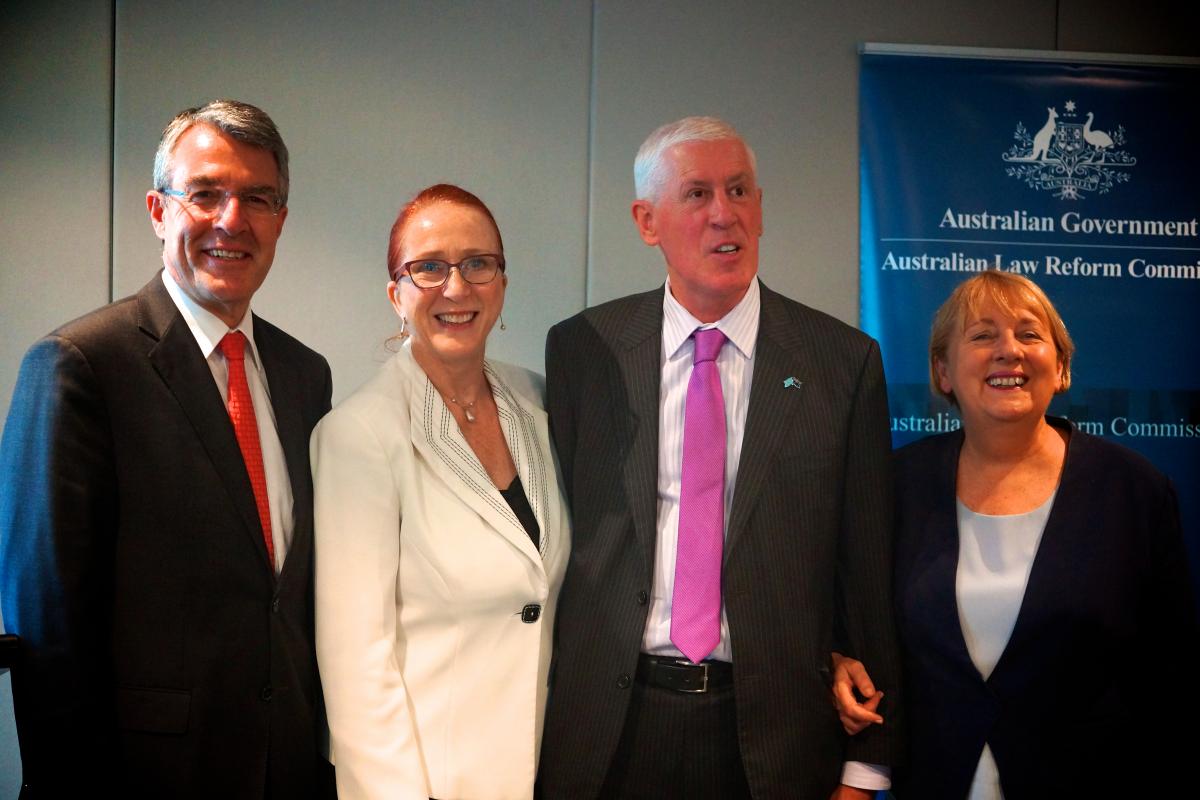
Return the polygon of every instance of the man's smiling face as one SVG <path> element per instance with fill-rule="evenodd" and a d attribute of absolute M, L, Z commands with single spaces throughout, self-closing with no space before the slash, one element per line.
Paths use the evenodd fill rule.
<path fill-rule="evenodd" d="M 239 193 L 257 192 L 278 193 L 278 169 L 272 153 L 239 141 L 213 127 L 199 123 L 182 133 L 171 156 L 171 189 L 188 193 L 205 188 L 234 195 L 211 213 L 206 213 L 177 198 L 152 190 L 146 197 L 154 230 L 164 244 L 163 265 L 186 294 L 232 327 L 244 317 L 253 295 L 267 277 L 287 212 L 283 207 L 274 215 L 255 214 L 238 197 Z"/>

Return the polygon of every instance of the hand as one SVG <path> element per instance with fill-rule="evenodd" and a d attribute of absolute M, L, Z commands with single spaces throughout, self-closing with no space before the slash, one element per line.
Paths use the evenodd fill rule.
<path fill-rule="evenodd" d="M 862 789 L 842 784 L 837 787 L 831 796 L 831 800 L 873 800 L 876 794 L 876 790 Z"/>
<path fill-rule="evenodd" d="M 856 734 L 873 724 L 883 724 L 884 720 L 876 711 L 883 696 L 883 692 L 877 692 L 863 664 L 857 660 L 832 652 L 831 657 L 833 668 L 832 700 L 844 729 L 850 735 Z M 864 699 L 861 703 L 858 699 L 856 693 Z"/>

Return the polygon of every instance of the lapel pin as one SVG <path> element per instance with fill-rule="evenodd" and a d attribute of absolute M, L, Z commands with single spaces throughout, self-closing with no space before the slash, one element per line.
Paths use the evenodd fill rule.
<path fill-rule="evenodd" d="M 783 386 L 786 388 L 798 388 L 802 385 L 802 381 L 790 376 L 783 381 Z"/>

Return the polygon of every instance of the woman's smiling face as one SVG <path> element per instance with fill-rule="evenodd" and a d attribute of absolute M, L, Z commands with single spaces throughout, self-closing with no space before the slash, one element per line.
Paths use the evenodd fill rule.
<path fill-rule="evenodd" d="M 422 289 L 406 274 L 389 284 L 389 294 L 396 311 L 406 322 L 414 351 L 421 355 L 435 358 L 447 364 L 482 359 L 488 335 L 502 311 L 507 280 L 502 271 L 489 283 L 475 284 L 465 281 L 459 269 L 454 268 L 443 286 Z M 495 226 L 480 210 L 451 202 L 435 202 L 417 211 L 402 232 L 400 263 L 432 258 L 455 264 L 472 255 L 500 253 L 501 246 Z"/>
<path fill-rule="evenodd" d="M 1062 383 L 1062 362 L 1054 342 L 1048 321 L 1032 308 L 1017 308 L 1009 312 L 990 299 L 964 320 L 961 333 L 948 344 L 945 361 L 938 361 L 939 384 L 943 391 L 952 393 L 960 409 L 965 425 L 1012 421 L 1043 416 Z"/>

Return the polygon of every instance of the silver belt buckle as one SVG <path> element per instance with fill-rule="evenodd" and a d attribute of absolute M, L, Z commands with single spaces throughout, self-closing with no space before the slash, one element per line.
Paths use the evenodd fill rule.
<path fill-rule="evenodd" d="M 703 669 L 701 685 L 699 688 L 691 689 L 678 689 L 682 693 L 708 693 L 709 664 L 704 663 L 693 665 Z"/>

